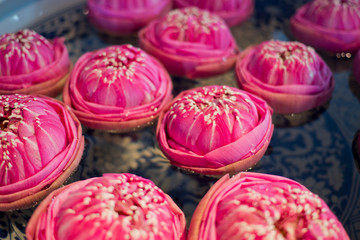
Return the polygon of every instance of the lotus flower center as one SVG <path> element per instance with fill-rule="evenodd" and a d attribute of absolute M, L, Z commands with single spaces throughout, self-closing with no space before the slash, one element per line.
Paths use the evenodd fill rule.
<path fill-rule="evenodd" d="M 271 85 L 291 85 L 293 84 L 322 85 L 322 79 L 315 74 L 323 74 L 318 70 L 319 66 L 315 51 L 311 48 L 297 42 L 285 42 L 273 40 L 274 41 L 269 41 L 259 45 L 255 51 L 254 49 L 252 58 L 248 65 L 248 69 L 256 78 L 265 83 Z"/>
<path fill-rule="evenodd" d="M 216 16 L 207 11 L 203 11 L 195 7 L 191 7 L 189 8 L 179 9 L 169 12 L 164 22 L 165 29 L 163 34 L 167 34 L 169 38 L 179 41 L 188 42 L 199 42 L 203 43 L 207 45 L 217 45 L 218 39 L 214 38 L 214 34 L 211 33 L 220 29 L 218 28 L 226 29 L 226 25 Z M 175 28 L 177 30 L 172 30 Z"/>
<path fill-rule="evenodd" d="M 280 52 L 280 56 L 283 61 L 284 61 L 289 57 L 291 56 L 291 52 L 289 51 L 285 51 L 281 53 Z"/>
<path fill-rule="evenodd" d="M 258 124 L 259 118 L 259 114 L 256 107 L 249 99 L 248 95 L 236 92 L 225 86 L 220 87 L 213 87 L 209 88 L 205 87 L 197 91 L 184 96 L 174 103 L 171 108 L 168 116 L 169 122 L 167 126 L 167 130 L 169 137 L 177 143 L 187 147 L 192 151 L 198 154 L 205 154 L 217 148 L 235 141 L 253 129 Z"/>
<path fill-rule="evenodd" d="M 289 239 L 302 239 L 307 236 L 314 234 L 310 229 L 314 227 L 321 227 L 318 221 L 327 221 L 326 217 L 328 213 L 326 209 L 322 208 L 322 204 L 320 198 L 316 195 L 312 193 L 287 184 L 279 183 L 265 184 L 251 185 L 253 188 L 245 188 L 227 194 L 225 198 L 220 201 L 217 210 L 216 226 L 219 239 L 229 239 L 230 233 L 233 238 L 235 233 L 237 238 L 242 239 L 246 236 L 250 238 L 254 235 L 260 237 L 281 235 L 278 239 L 282 237 Z M 327 231 L 331 237 L 338 230 L 335 225 L 332 231 Z M 331 221 L 323 225 L 330 227 L 332 226 Z M 229 222 L 234 223 L 229 226 Z M 240 228 L 238 224 L 242 224 Z"/>
<path fill-rule="evenodd" d="M 127 70 L 133 70 L 134 65 L 140 64 L 144 64 L 144 60 L 143 58 L 144 54 L 134 47 L 130 45 L 126 46 L 120 47 L 109 47 L 103 51 L 99 51 L 92 59 L 91 58 L 85 68 L 85 70 L 91 69 L 91 67 L 96 67 L 100 68 L 113 69 L 120 70 L 121 73 L 125 75 Z"/>
<path fill-rule="evenodd" d="M 0 129 L 2 130 L 6 130 L 8 127 L 9 120 L 6 118 L 1 117 L 0 120 Z"/>
<path fill-rule="evenodd" d="M 4 131 L 10 130 L 9 128 L 13 129 L 15 128 L 15 124 L 19 121 L 22 120 L 22 117 L 19 110 L 9 106 L 5 106 L 0 112 L 0 129 Z"/>
<path fill-rule="evenodd" d="M 12 109 L 9 109 L 9 111 L 7 111 L 1 115 L 4 115 L 0 117 L 0 129 L 3 130 L 7 130 L 9 125 L 9 116 L 12 115 L 8 113 L 10 112 L 11 114 Z"/>

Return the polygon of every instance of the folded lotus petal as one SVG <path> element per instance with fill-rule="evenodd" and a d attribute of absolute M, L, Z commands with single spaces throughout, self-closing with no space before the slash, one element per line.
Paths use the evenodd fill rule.
<path fill-rule="evenodd" d="M 90 22 L 100 31 L 113 35 L 125 35 L 134 33 L 146 25 L 151 21 L 166 14 L 172 7 L 172 0 L 154 0 L 150 1 L 146 0 L 87 0 L 88 17 Z"/>
<path fill-rule="evenodd" d="M 248 169 L 258 162 L 263 155 L 271 139 L 273 128 L 271 117 L 272 111 L 265 101 L 253 95 L 238 89 L 225 86 L 207 86 L 182 92 L 171 102 L 168 109 L 160 115 L 157 127 L 157 138 L 160 147 L 172 164 L 195 172 L 212 175 L 219 175 L 229 172 L 235 172 Z"/>
<path fill-rule="evenodd" d="M 142 48 L 162 62 L 170 74 L 191 78 L 206 77 L 220 74 L 227 71 L 233 67 L 235 63 L 237 54 L 239 50 L 235 41 L 228 27 L 221 18 L 205 10 L 201 10 L 195 7 L 180 9 L 176 9 L 170 12 L 165 16 L 153 21 L 146 27 L 139 32 L 139 43 Z"/>
<path fill-rule="evenodd" d="M 313 0 L 313 1 L 305 4 L 297 10 L 290 20 L 290 24 L 291 30 L 296 39 L 308 45 L 310 45 L 316 48 L 332 52 L 354 52 L 360 48 L 360 17 L 359 13 L 360 9 L 360 5 L 358 1 L 354 0 Z"/>
<path fill-rule="evenodd" d="M 253 0 L 175 0 L 175 7 L 179 8 L 183 8 L 193 6 L 199 7 L 198 8 L 207 10 L 221 17 L 226 22 L 228 26 L 234 26 L 241 23 L 247 19 L 252 15 L 254 8 L 254 4 Z"/>
<path fill-rule="evenodd" d="M 65 103 L 73 108 L 76 115 L 82 123 L 91 128 L 122 131 L 130 130 L 153 122 L 167 103 L 171 98 L 172 85 L 171 78 L 161 64 L 155 59 L 141 50 L 130 45 L 123 45 L 121 46 L 113 46 L 87 53 L 80 57 L 76 63 L 70 77 L 69 81 L 64 88 L 63 97 Z"/>
<path fill-rule="evenodd" d="M 236 66 L 236 77 L 239 85 L 245 90 L 261 97 L 274 109 L 274 112 L 283 114 L 303 112 L 315 108 L 324 104 L 330 100 L 334 86 L 334 79 L 330 69 L 317 53 L 310 47 L 298 42 L 285 42 L 274 40 L 270 40 L 262 43 L 256 46 L 251 46 L 246 49 L 239 55 Z"/>
<path fill-rule="evenodd" d="M 84 146 L 84 140 L 82 136 L 82 131 L 80 123 L 73 113 L 69 112 L 62 103 L 54 99 L 41 96 L 15 95 L 0 95 L 0 172 L 0 211 L 29 207 L 36 202 L 40 200 L 53 190 L 61 185 L 77 166 L 81 158 Z"/>
<path fill-rule="evenodd" d="M 16 93 L 27 94 L 44 94 L 50 96 L 57 96 L 61 91 L 67 79 L 71 66 L 67 49 L 62 38 L 56 38 L 50 41 L 32 30 L 21 30 L 16 33 L 9 33 L 0 36 L 0 94 L 12 94 Z"/>
<path fill-rule="evenodd" d="M 349 239 L 347 234 L 342 225 L 323 200 L 299 183 L 287 178 L 278 176 L 260 173 L 242 172 L 230 178 L 227 174 L 224 176 L 213 185 L 197 206 L 191 221 L 188 234 L 188 239 L 192 240 L 237 239 L 322 239 L 327 240 L 344 239 Z"/>
<path fill-rule="evenodd" d="M 176 240 L 185 239 L 185 216 L 171 198 L 149 180 L 132 174 L 124 173 L 126 174 L 106 174 L 101 177 L 88 179 L 83 181 L 75 182 L 53 192 L 38 206 L 31 218 L 27 226 L 26 231 L 27 239 L 59 239 L 172 239 Z"/>

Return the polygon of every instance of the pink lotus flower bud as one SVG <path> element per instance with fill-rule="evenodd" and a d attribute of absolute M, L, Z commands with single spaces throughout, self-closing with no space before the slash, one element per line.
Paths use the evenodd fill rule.
<path fill-rule="evenodd" d="M 188 240 L 251 239 L 263 240 L 268 239 L 281 240 L 285 239 L 292 240 L 301 239 L 348 240 L 349 238 L 342 225 L 331 211 L 325 202 L 319 197 L 300 184 L 287 178 L 273 175 L 247 172 L 243 172 L 231 178 L 227 175 L 223 177 L 214 184 L 200 202 L 193 215 L 190 225 L 188 236 Z"/>
<path fill-rule="evenodd" d="M 75 65 L 69 81 L 65 87 L 63 94 L 64 102 L 73 108 L 76 115 L 82 123 L 91 128 L 110 130 L 123 131 L 137 128 L 150 123 L 157 117 L 164 106 L 171 98 L 172 85 L 171 78 L 161 64 L 155 59 L 141 50 L 130 45 L 124 45 L 120 46 L 113 46 L 87 53 L 80 57 Z"/>
<path fill-rule="evenodd" d="M 310 45 L 316 48 L 332 52 L 353 52 L 360 48 L 360 17 L 359 13 L 360 9 L 360 4 L 358 0 L 314 0 L 314 1 L 307 3 L 298 9 L 295 14 L 291 17 L 290 22 L 291 30 L 296 39 L 308 45 Z"/>
<path fill-rule="evenodd" d="M 252 14 L 254 9 L 254 4 L 253 0 L 175 0 L 175 7 L 182 8 L 193 6 L 195 6 L 201 9 L 204 9 L 214 13 L 221 17 L 226 22 L 228 26 L 234 26 L 244 21 L 249 18 Z"/>
<path fill-rule="evenodd" d="M 145 26 L 151 21 L 166 14 L 172 7 L 172 0 L 97 0 L 87 0 L 88 16 L 89 20 L 99 31 L 114 35 L 124 35 L 133 33 Z"/>
<path fill-rule="evenodd" d="M 239 55 L 236 66 L 236 75 L 239 85 L 245 90 L 261 97 L 274 109 L 274 112 L 282 114 L 295 113 L 303 112 L 325 104 L 331 97 L 334 86 L 334 80 L 330 69 L 317 53 L 310 47 L 298 42 L 286 42 L 271 40 L 262 43 L 256 46 L 251 46 L 246 49 Z"/>
<path fill-rule="evenodd" d="M 234 66 L 236 59 L 239 50 L 230 30 L 223 20 L 219 17 L 207 11 L 199 9 L 195 7 L 177 9 L 172 11 L 162 18 L 153 21 L 146 27 L 139 32 L 139 42 L 141 47 L 146 51 L 154 56 L 162 62 L 170 74 L 191 78 L 206 77 L 220 74 L 229 70 Z"/>
<path fill-rule="evenodd" d="M 157 127 L 157 139 L 160 147 L 173 165 L 202 174 L 213 175 L 221 175 L 228 172 L 233 173 L 248 169 L 257 163 L 265 153 L 273 132 L 273 126 L 271 118 L 272 111 L 265 101 L 249 93 L 235 88 L 224 86 L 207 86 L 182 92 L 172 101 L 168 110 L 160 115 Z"/>
<path fill-rule="evenodd" d="M 71 65 L 67 49 L 62 38 L 56 38 L 50 41 L 32 30 L 21 30 L 16 33 L 9 33 L 0 36 L 0 94 L 12 94 L 16 93 L 27 94 L 44 94 L 50 96 L 57 96 L 61 91 L 68 77 Z"/>
<path fill-rule="evenodd" d="M 27 239 L 31 240 L 52 239 L 56 240 L 75 239 L 156 239 L 165 239 L 174 240 L 185 239 L 185 218 L 183 213 L 168 195 L 166 194 L 149 180 L 130 174 L 105 174 L 103 177 L 93 178 L 73 183 L 55 191 L 48 196 L 37 208 L 31 218 L 27 226 L 26 233 Z"/>
<path fill-rule="evenodd" d="M 37 96 L 19 95 L 0 95 L 0 191 L 0 211 L 10 210 L 29 207 L 43 198 L 53 190 L 60 186 L 69 176 L 77 166 L 81 158 L 84 146 L 84 142 L 81 125 L 75 116 L 65 108 L 63 103 L 51 98 Z"/>

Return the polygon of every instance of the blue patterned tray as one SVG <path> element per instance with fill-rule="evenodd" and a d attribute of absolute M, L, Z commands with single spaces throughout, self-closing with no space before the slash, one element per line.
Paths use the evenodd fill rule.
<path fill-rule="evenodd" d="M 357 131 L 360 127 L 360 86 L 355 81 L 351 73 L 351 59 L 323 54 L 322 55 L 333 71 L 336 85 L 330 104 L 315 112 L 285 116 L 274 116 L 274 122 L 278 125 L 275 129 L 271 143 L 266 155 L 251 171 L 281 175 L 300 182 L 324 199 L 343 224 L 351 239 L 360 239 L 360 182 L 359 173 L 352 150 L 352 145 Z M 101 175 L 108 172 L 130 172 L 150 179 L 173 198 L 176 203 L 183 209 L 189 223 L 193 212 L 201 198 L 217 179 L 187 173 L 170 166 L 167 160 L 158 148 L 154 135 L 156 127 L 152 126 L 137 132 L 126 134 L 115 134 L 85 129 L 86 148 L 80 166 L 69 182 Z M 74 63 L 83 53 L 112 44 L 130 43 L 137 45 L 137 37 L 113 38 L 99 34 L 88 24 L 84 4 L 59 12 L 50 18 L 29 27 L 49 38 L 64 36 L 71 58 Z M 292 40 L 287 21 L 295 9 L 307 1 L 275 0 L 257 0 L 255 13 L 251 19 L 232 30 L 241 48 L 270 39 Z M 25 239 L 24 232 L 28 221 L 34 209 L 0 213 L 0 239 Z M 174 78 L 174 95 L 182 90 L 207 84 L 224 83 L 235 87 L 234 72 L 229 73 L 200 82 L 178 78 Z"/>

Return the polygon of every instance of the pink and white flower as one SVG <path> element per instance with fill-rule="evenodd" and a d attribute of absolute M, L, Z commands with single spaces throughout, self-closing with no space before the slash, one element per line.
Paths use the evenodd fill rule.
<path fill-rule="evenodd" d="M 179 76 L 185 76 L 189 78 L 207 77 L 223 73 L 233 68 L 239 50 L 230 30 L 223 20 L 219 17 L 205 10 L 201 10 L 195 7 L 188 7 L 190 8 L 177 9 L 170 12 L 165 16 L 153 21 L 146 27 L 139 32 L 139 42 L 141 47 L 146 51 L 161 61 L 169 72 L 171 74 Z"/>
<path fill-rule="evenodd" d="M 28 207 L 32 206 L 35 202 L 40 200 L 63 183 L 69 176 L 77 166 L 81 158 L 84 146 L 84 142 L 81 125 L 75 116 L 65 108 L 64 104 L 54 99 L 40 96 L 18 95 L 0 95 L 0 191 L 0 211 L 10 210 Z"/>
<path fill-rule="evenodd" d="M 125 35 L 133 33 L 145 26 L 151 21 L 166 14 L 172 7 L 172 0 L 87 0 L 88 17 L 90 22 L 100 31 L 113 35 Z"/>
<path fill-rule="evenodd" d="M 50 41 L 32 30 L 25 29 L 14 33 L 8 33 L 0 36 L 0 94 L 12 94 L 16 93 L 25 94 L 42 94 L 50 96 L 56 96 L 61 92 L 70 71 L 71 65 L 67 49 L 64 43 L 64 38 L 56 38 Z"/>
<path fill-rule="evenodd" d="M 236 77 L 239 84 L 243 89 L 257 95 L 266 100 L 276 113 L 284 114 L 297 113 L 303 112 L 321 106 L 330 100 L 334 86 L 334 79 L 330 69 L 314 49 L 298 42 L 286 42 L 274 40 L 270 40 L 255 46 L 251 46 L 246 49 L 239 55 L 236 66 Z"/>
<path fill-rule="evenodd" d="M 172 85 L 171 78 L 161 64 L 154 58 L 137 48 L 130 45 L 123 45 L 119 46 L 112 46 L 86 53 L 78 59 L 71 74 L 70 79 L 64 89 L 63 96 L 64 102 L 73 108 L 76 115 L 83 124 L 91 128 L 107 130 L 124 131 L 135 129 L 153 122 L 159 114 L 162 109 L 172 97 Z"/>
<path fill-rule="evenodd" d="M 219 16 L 230 26 L 234 26 L 241 23 L 247 19 L 252 15 L 254 8 L 254 0 L 175 0 L 175 7 L 182 8 L 193 6 L 203 9 L 207 10 Z"/>
<path fill-rule="evenodd" d="M 291 30 L 296 39 L 315 48 L 337 53 L 338 52 L 354 52 L 360 48 L 360 2 L 357 0 L 313 0 L 299 8 L 291 18 L 290 21 Z"/>
<path fill-rule="evenodd" d="M 176 240 L 185 239 L 185 218 L 183 213 L 168 195 L 166 194 L 149 180 L 130 174 L 105 174 L 104 176 L 75 182 L 55 191 L 46 198 L 37 208 L 31 218 L 27 226 L 26 233 L 27 239 L 31 240 L 52 239 L 56 240 L 69 239 L 170 239 Z"/>
<path fill-rule="evenodd" d="M 248 169 L 257 163 L 264 154 L 269 144 L 273 131 L 273 126 L 271 117 L 272 111 L 265 101 L 253 95 L 242 90 L 226 86 L 206 86 L 182 92 L 171 102 L 169 109 L 160 115 L 157 127 L 157 139 L 160 147 L 173 165 L 202 174 L 213 175 L 222 175 L 227 172 L 232 173 Z"/>
<path fill-rule="evenodd" d="M 287 178 L 273 175 L 247 172 L 243 172 L 230 178 L 226 175 L 214 184 L 200 202 L 195 211 L 191 221 L 188 236 L 188 240 L 252 239 L 256 239 L 260 240 L 264 239 L 282 240 L 287 239 L 293 240 L 298 239 L 321 239 L 326 240 L 349 239 L 347 234 L 342 225 L 323 200 L 318 196 L 310 191 L 302 185 L 294 181 Z"/>

